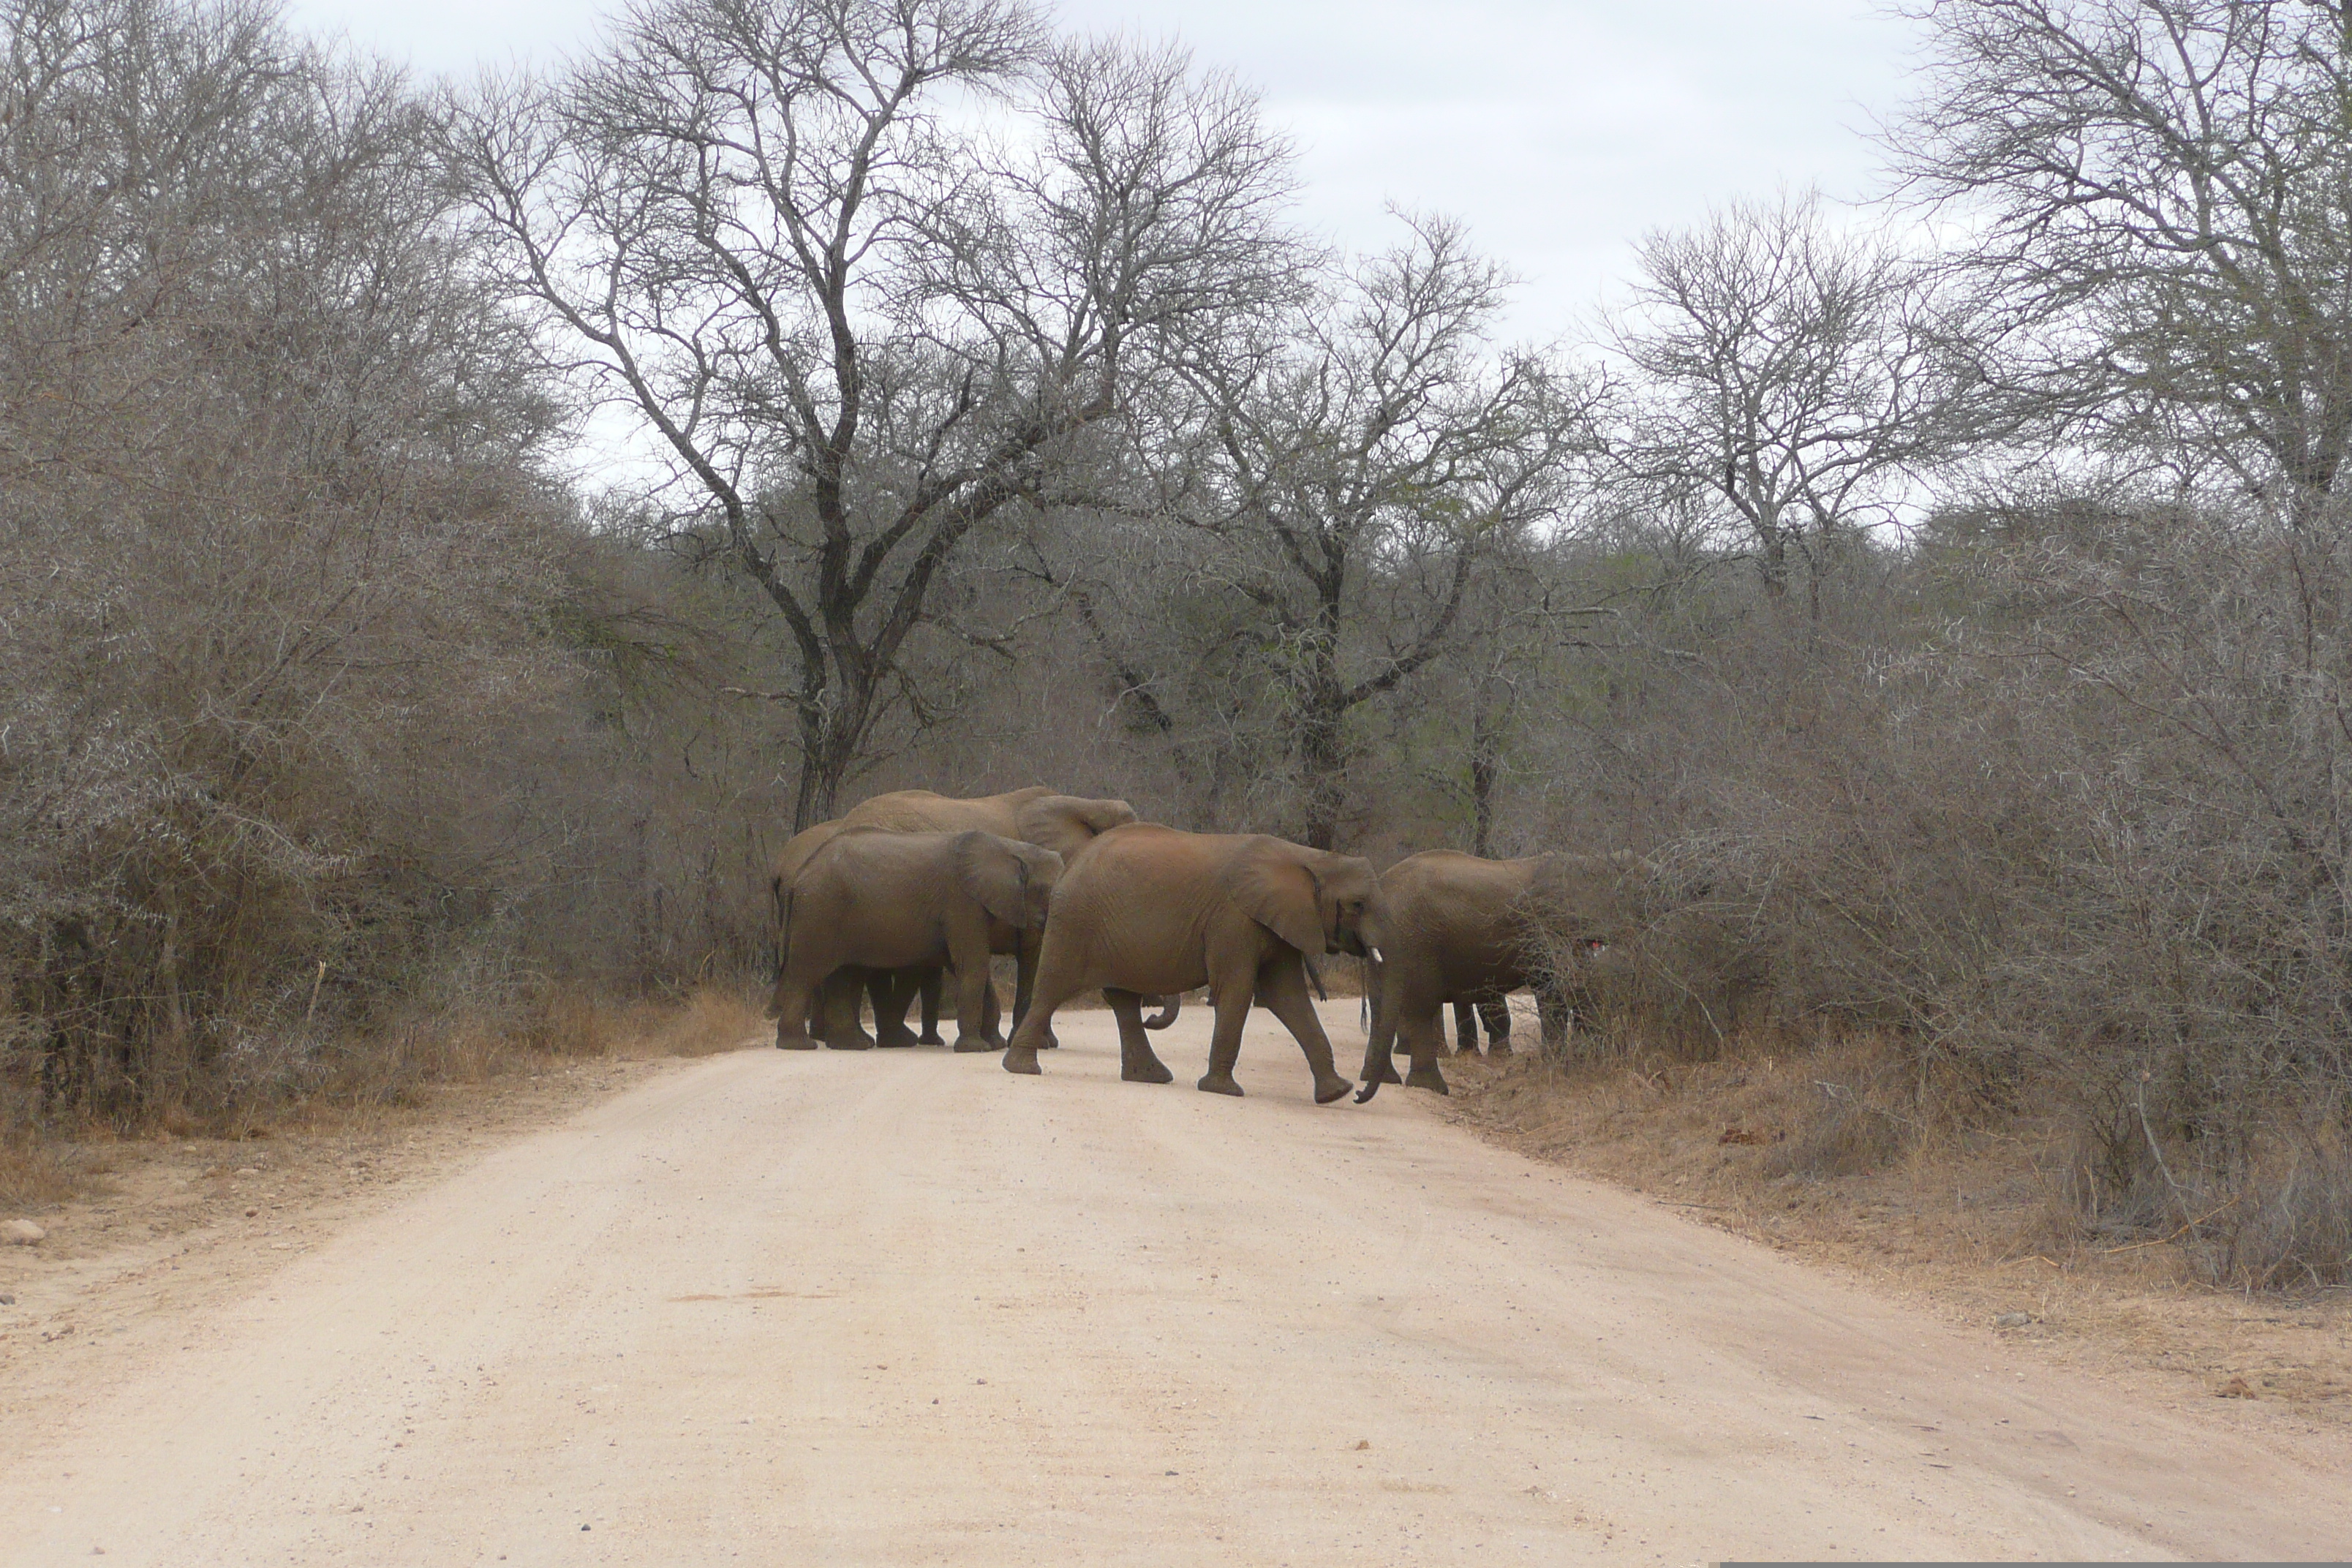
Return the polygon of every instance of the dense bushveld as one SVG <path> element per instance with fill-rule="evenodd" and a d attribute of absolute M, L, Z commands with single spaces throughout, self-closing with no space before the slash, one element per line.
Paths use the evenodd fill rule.
<path fill-rule="evenodd" d="M 2339 1283 L 2352 1268 L 2347 517 L 2332 489 L 2352 439 L 2352 77 L 2329 14 L 2224 0 L 1934 5 L 1914 105 L 1885 130 L 1897 206 L 1876 230 L 1792 196 L 1643 240 L 1623 300 L 1579 344 L 1509 346 L 1494 336 L 1511 281 L 1444 217 L 1404 214 L 1389 252 L 1333 257 L 1288 226 L 1289 151 L 1242 87 L 1173 51 L 1061 37 L 1013 0 L 646 0 L 586 56 L 542 78 L 435 85 L 300 38 L 252 0 L 11 0 L 0 32 L 0 1132 L 249 1115 L 294 1095 L 411 1082 L 434 1032 L 587 1030 L 576 1000 L 746 981 L 769 962 L 762 863 L 794 828 L 887 787 L 978 793 L 1045 780 L 1200 828 L 1260 828 L 1362 852 L 1631 848 L 1643 856 L 1641 927 L 1621 941 L 1577 1049 L 1711 1056 L 1868 1037 L 1883 1070 L 1827 1137 L 1843 1158 L 1892 1159 L 1926 1127 L 1987 1127 L 2031 1110 L 2085 1226 L 2189 1241 L 2214 1279 Z M 986 100 L 1022 132 L 999 137 L 938 106 Z M 1908 226 L 1920 211 L 1967 216 L 1939 250 Z"/>

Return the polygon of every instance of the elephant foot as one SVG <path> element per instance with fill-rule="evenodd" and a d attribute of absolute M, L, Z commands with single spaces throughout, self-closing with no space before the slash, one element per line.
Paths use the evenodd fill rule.
<path fill-rule="evenodd" d="M 919 1043 L 918 1037 L 913 1031 L 901 1025 L 877 1029 L 876 1037 L 877 1048 L 910 1048 Z"/>
<path fill-rule="evenodd" d="M 1222 1074 L 1213 1071 L 1202 1078 L 1195 1086 L 1202 1091 L 1244 1098 L 1244 1091 L 1230 1074 Z"/>
<path fill-rule="evenodd" d="M 919 1037 L 916 1043 L 922 1046 L 936 1047 L 944 1047 L 947 1043 L 943 1037 L 935 1030 L 924 1033 Z"/>
<path fill-rule="evenodd" d="M 971 1054 L 1003 1050 L 1007 1048 L 1005 1041 L 999 1036 L 960 1034 L 952 1047 L 952 1051 L 959 1054 Z"/>
<path fill-rule="evenodd" d="M 1038 1048 L 1048 1049 L 1059 1048 L 1061 1042 L 1050 1027 L 1045 1030 Z"/>
<path fill-rule="evenodd" d="M 1033 1076 L 1040 1075 L 1042 1070 L 1034 1048 L 1011 1046 L 1005 1050 L 1002 1064 L 1007 1072 Z"/>
<path fill-rule="evenodd" d="M 1441 1095 L 1448 1095 L 1450 1091 L 1439 1069 L 1433 1064 L 1425 1069 L 1416 1067 L 1407 1074 L 1404 1082 L 1406 1088 L 1428 1089 Z"/>
<path fill-rule="evenodd" d="M 807 1035 L 787 1036 L 780 1033 L 776 1043 L 777 1048 L 786 1050 L 814 1050 L 818 1048 L 819 1042 Z"/>
<path fill-rule="evenodd" d="M 1154 1084 L 1167 1084 L 1173 1080 L 1173 1072 L 1155 1058 L 1139 1063 L 1122 1065 L 1121 1081 Z"/>
<path fill-rule="evenodd" d="M 827 1048 L 835 1050 L 858 1051 L 875 1049 L 877 1042 L 861 1031 L 854 1036 L 828 1037 L 824 1042 Z"/>
<path fill-rule="evenodd" d="M 1348 1095 L 1355 1087 L 1352 1081 L 1335 1076 L 1327 1079 L 1318 1079 L 1315 1094 L 1315 1101 L 1319 1105 L 1331 1103 Z"/>

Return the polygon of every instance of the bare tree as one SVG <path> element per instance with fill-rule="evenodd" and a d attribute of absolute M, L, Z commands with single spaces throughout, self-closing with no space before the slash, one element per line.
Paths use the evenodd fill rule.
<path fill-rule="evenodd" d="M 1603 340 L 1632 371 L 1612 410 L 1609 468 L 1653 505 L 1669 511 L 1704 507 L 1750 544 L 1769 593 L 1785 594 L 1795 564 L 1837 535 L 1888 520 L 1923 468 L 1952 450 L 1966 430 L 1962 412 L 1979 424 L 1990 409 L 1965 402 L 1979 378 L 1954 330 L 1938 319 L 1923 268 L 1877 237 L 1839 235 L 1829 227 L 1813 195 L 1763 205 L 1736 203 L 1695 231 L 1651 233 L 1637 248 L 1643 275 L 1629 301 L 1604 322 Z"/>
<path fill-rule="evenodd" d="M 1906 190 L 1981 226 L 1959 259 L 2003 315 L 2008 379 L 2059 429 L 2135 450 L 2191 477 L 2219 463 L 2253 493 L 2274 495 L 2296 526 L 2305 526 L 2338 484 L 2352 444 L 2352 18 L 2342 5 L 2250 0 L 1949 0 L 1910 7 L 1931 38 L 1921 100 L 1886 132 Z"/>
<path fill-rule="evenodd" d="M 1288 151 L 1259 124 L 1252 97 L 1223 78 L 1194 79 L 1181 52 L 1049 41 L 1038 17 L 1017 0 L 649 0 L 626 13 L 605 51 L 550 83 L 488 83 L 457 112 L 454 152 L 509 259 L 510 284 L 577 353 L 572 368 L 642 419 L 668 455 L 690 516 L 712 522 L 728 563 L 758 584 L 786 633 L 788 679 L 772 695 L 793 712 L 801 761 L 795 823 L 828 816 L 877 719 L 910 678 L 901 655 L 945 563 L 968 535 L 1017 500 L 1050 500 L 1064 467 L 1087 451 L 1087 430 L 1119 416 L 1129 383 L 1227 313 L 1283 289 L 1292 255 L 1277 226 Z"/>
<path fill-rule="evenodd" d="M 1481 553 L 1524 531 L 1556 506 L 1565 462 L 1583 434 L 1582 387 L 1538 351 L 1496 351 L 1490 335 L 1508 282 L 1499 267 L 1471 251 L 1457 224 L 1414 218 L 1409 241 L 1333 277 L 1306 308 L 1274 323 L 1250 354 L 1192 367 L 1208 406 L 1179 515 L 1197 537 L 1218 542 L 1199 574 L 1249 601 L 1286 696 L 1286 724 L 1304 799 L 1304 839 L 1318 848 L 1335 846 L 1347 797 L 1348 716 L 1365 702 L 1391 692 L 1444 651 Z"/>
<path fill-rule="evenodd" d="M 557 412 L 531 374 L 530 344 L 473 269 L 431 165 L 415 99 L 396 70 L 304 44 L 244 0 L 41 0 L 0 7 L 0 972 L 8 985 L 0 1096 L 30 1080 L 45 1103 L 98 1114 L 215 1110 L 323 1072 L 314 1027 L 349 1022 L 447 963 L 493 970 L 513 955 L 518 910 L 551 880 L 590 805 L 561 782 L 581 774 L 571 666 L 543 634 L 563 551 L 564 499 L 538 464 Z"/>

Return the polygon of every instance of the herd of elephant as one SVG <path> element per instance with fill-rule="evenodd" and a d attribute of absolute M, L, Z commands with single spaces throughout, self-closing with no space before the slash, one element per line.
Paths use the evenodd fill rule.
<path fill-rule="evenodd" d="M 1443 1006 L 1454 1003 L 1465 1042 L 1474 1038 L 1474 1006 L 1498 1045 L 1508 1036 L 1505 994 L 1533 987 L 1548 1043 L 1565 1035 L 1574 990 L 1558 973 L 1529 962 L 1521 910 L 1538 876 L 1613 877 L 1618 863 L 1604 858 L 1550 856 L 1496 861 L 1446 850 L 1423 851 L 1378 874 L 1368 861 L 1262 835 L 1201 835 L 1140 820 L 1126 801 L 1070 796 L 1042 786 L 965 800 L 919 790 L 882 795 L 792 838 L 772 868 L 779 956 L 774 1004 L 780 1048 L 866 1048 L 935 1043 L 944 974 L 955 977 L 956 1051 L 1002 1050 L 1007 1071 L 1036 1075 L 1056 1010 L 1084 992 L 1100 991 L 1117 1018 L 1124 1080 L 1171 1082 L 1146 1033 L 1172 1023 L 1183 994 L 1206 985 L 1216 1019 L 1202 1091 L 1241 1095 L 1234 1072 L 1249 1007 L 1266 1007 L 1295 1037 L 1313 1074 L 1317 1103 L 1336 1102 L 1356 1086 L 1335 1069 L 1332 1047 L 1308 994 L 1318 958 L 1336 952 L 1364 959 L 1370 1020 L 1359 1104 L 1397 1077 L 1393 1054 L 1410 1055 L 1406 1086 L 1446 1092 L 1437 1059 Z M 1018 961 L 1012 1036 L 1004 1038 L 989 961 L 1001 953 Z M 917 996 L 924 998 L 920 1037 L 906 1022 Z M 876 1032 L 864 1031 L 860 1003 L 871 995 Z M 1580 940 L 1578 952 L 1600 952 L 1606 932 Z"/>

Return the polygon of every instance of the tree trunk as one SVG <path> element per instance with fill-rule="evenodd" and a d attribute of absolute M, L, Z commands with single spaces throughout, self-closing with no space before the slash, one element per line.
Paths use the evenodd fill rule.
<path fill-rule="evenodd" d="M 1327 851 L 1336 849 L 1339 821 L 1345 805 L 1345 750 L 1342 731 L 1349 697 L 1339 678 L 1335 605 L 1326 604 L 1325 626 L 1309 639 L 1307 650 L 1308 667 L 1303 689 L 1297 752 L 1305 795 L 1305 842 L 1311 847 Z"/>
<path fill-rule="evenodd" d="M 1490 843 L 1494 812 L 1494 795 L 1498 766 L 1499 736 L 1486 703 L 1481 700 L 1473 710 L 1470 767 L 1474 826 L 1473 853 L 1482 858 L 1490 858 Z"/>
<path fill-rule="evenodd" d="M 1339 819 L 1345 805 L 1344 752 L 1340 733 L 1345 711 L 1336 688 L 1310 690 L 1308 707 L 1301 726 L 1298 751 L 1306 794 L 1305 842 L 1311 847 L 1323 850 L 1335 849 Z"/>

